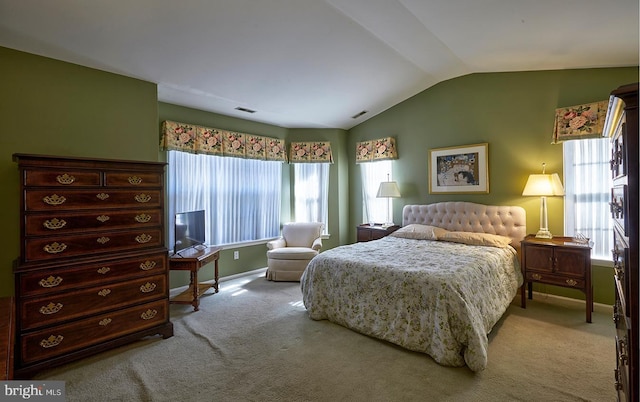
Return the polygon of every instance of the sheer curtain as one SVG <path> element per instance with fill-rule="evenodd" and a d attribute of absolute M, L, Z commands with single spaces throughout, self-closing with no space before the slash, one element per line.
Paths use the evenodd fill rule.
<path fill-rule="evenodd" d="M 563 147 L 565 174 L 565 236 L 572 236 L 576 233 L 581 233 L 593 241 L 592 258 L 607 260 L 611 259 L 612 240 L 613 232 L 609 205 L 610 199 L 610 191 L 612 183 L 609 163 L 611 156 L 611 146 L 608 138 L 591 139 L 567 141 L 563 143 Z"/>
<path fill-rule="evenodd" d="M 376 197 L 380 183 L 384 181 L 393 180 L 392 169 L 392 160 L 363 163 L 360 164 L 362 186 L 363 208 L 363 222 L 368 223 L 373 222 L 378 223 L 382 223 L 386 222 L 388 216 L 392 216 L 392 204 L 393 200 L 390 202 L 386 199 Z"/>
<path fill-rule="evenodd" d="M 294 213 L 296 222 L 323 222 L 324 226 L 323 233 L 328 233 L 328 200 L 329 178 L 329 163 L 294 163 Z"/>
<path fill-rule="evenodd" d="M 186 153 L 177 151 L 168 151 L 168 182 L 167 191 L 169 218 L 169 248 L 173 247 L 174 239 L 173 226 L 176 212 L 204 209 L 206 222 L 206 243 L 218 245 L 244 242 L 276 237 L 279 235 L 282 179 L 282 162 L 257 160 Z"/>

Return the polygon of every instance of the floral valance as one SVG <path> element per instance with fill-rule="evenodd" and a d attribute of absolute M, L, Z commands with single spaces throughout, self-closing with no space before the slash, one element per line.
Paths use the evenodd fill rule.
<path fill-rule="evenodd" d="M 394 159 L 398 159 L 398 155 L 394 137 L 388 137 L 380 139 L 358 142 L 356 145 L 356 163 L 370 162 L 374 161 Z"/>
<path fill-rule="evenodd" d="M 287 162 L 286 161 L 285 141 L 280 139 L 247 134 L 189 124 L 170 121 L 164 121 L 162 127 L 161 150 L 175 150 L 192 153 L 200 153 L 214 155 Z"/>
<path fill-rule="evenodd" d="M 608 101 L 601 101 L 592 103 L 555 109 L 555 122 L 552 143 L 557 143 L 562 141 L 571 140 L 593 138 L 598 137 L 602 135 L 608 106 Z"/>
<path fill-rule="evenodd" d="M 292 142 L 290 145 L 289 160 L 292 163 L 333 163 L 333 160 L 330 142 Z"/>

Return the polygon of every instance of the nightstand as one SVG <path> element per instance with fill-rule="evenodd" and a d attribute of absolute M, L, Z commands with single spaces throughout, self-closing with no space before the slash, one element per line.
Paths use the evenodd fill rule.
<path fill-rule="evenodd" d="M 590 323 L 593 309 L 593 292 L 591 278 L 591 248 L 588 244 L 576 243 L 571 237 L 555 237 L 551 239 L 539 239 L 529 234 L 521 244 L 522 256 L 522 270 L 524 281 L 521 291 L 521 307 L 526 308 L 525 287 L 528 291 L 528 298 L 532 300 L 532 283 L 536 282 L 581 290 L 586 296 L 586 321 Z"/>
<path fill-rule="evenodd" d="M 373 227 L 368 224 L 360 224 L 357 228 L 357 242 L 364 242 L 378 239 L 382 238 L 399 229 L 400 227 L 399 225 L 395 225 L 385 228 L 380 224 L 375 224 Z"/>

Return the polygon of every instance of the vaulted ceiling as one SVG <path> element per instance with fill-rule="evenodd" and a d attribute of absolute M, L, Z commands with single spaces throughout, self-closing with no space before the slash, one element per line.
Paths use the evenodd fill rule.
<path fill-rule="evenodd" d="M 639 59 L 639 0 L 185 0 L 175 1 L 153 0 L 0 0 L 0 46 L 7 47 L 156 83 L 161 101 L 285 127 L 349 128 L 442 81 L 470 73 L 606 67 L 637 66 Z M 254 110 L 251 114 L 236 108 Z"/>

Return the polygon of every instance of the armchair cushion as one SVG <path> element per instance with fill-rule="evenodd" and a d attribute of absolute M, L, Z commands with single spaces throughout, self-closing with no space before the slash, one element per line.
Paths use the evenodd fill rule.
<path fill-rule="evenodd" d="M 312 249 L 307 247 L 284 247 L 273 250 L 269 250 L 267 253 L 267 258 L 269 259 L 292 260 L 290 259 L 298 260 L 302 259 L 306 260 L 310 260 L 318 254 L 318 251 Z"/>
<path fill-rule="evenodd" d="M 321 241 L 320 239 L 323 227 L 323 223 L 313 222 L 293 222 L 284 224 L 282 230 L 282 237 L 286 243 L 286 247 L 307 247 L 311 248 L 314 244 L 315 241 L 319 240 L 321 246 Z"/>

